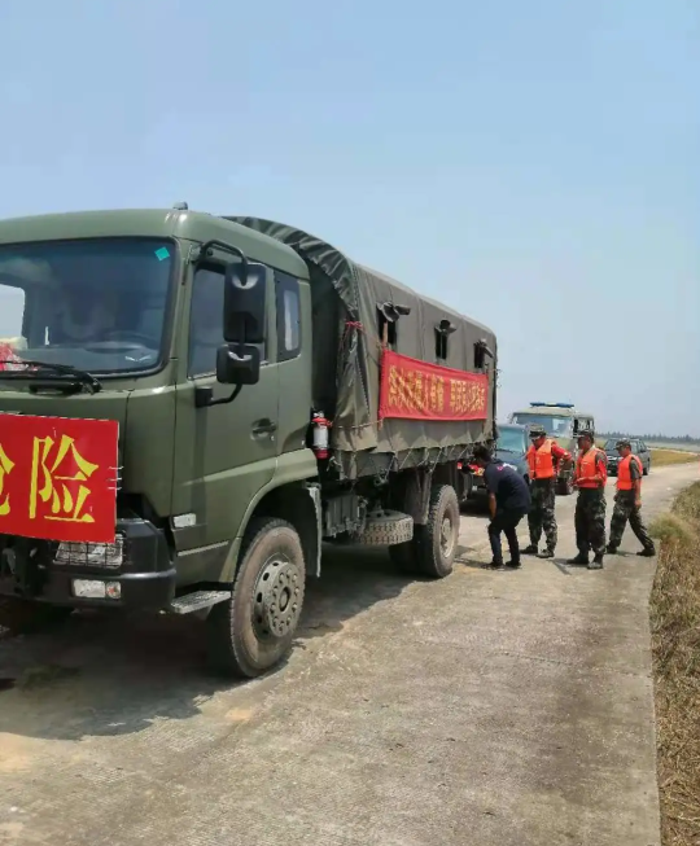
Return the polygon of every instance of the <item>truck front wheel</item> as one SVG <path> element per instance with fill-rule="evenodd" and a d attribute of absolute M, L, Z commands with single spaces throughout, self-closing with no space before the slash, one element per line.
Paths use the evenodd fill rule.
<path fill-rule="evenodd" d="M 231 597 L 228 601 L 214 606 L 207 620 L 209 656 L 214 668 L 228 675 L 245 678 L 254 678 L 273 668 L 290 652 L 303 605 L 305 585 L 305 559 L 299 535 L 290 523 L 276 518 L 262 518 L 252 522 L 245 539 Z"/>

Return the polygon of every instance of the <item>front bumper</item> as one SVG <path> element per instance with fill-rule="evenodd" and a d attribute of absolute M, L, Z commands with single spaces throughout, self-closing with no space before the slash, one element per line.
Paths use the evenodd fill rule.
<path fill-rule="evenodd" d="M 0 595 L 18 597 L 51 604 L 75 607 L 104 607 L 146 610 L 157 610 L 167 607 L 175 596 L 176 574 L 170 556 L 165 533 L 146 520 L 134 518 L 118 520 L 116 529 L 118 542 L 114 548 L 102 545 L 62 544 L 4 535 L 0 536 Z M 80 596 L 75 581 L 110 584 L 109 596 Z"/>

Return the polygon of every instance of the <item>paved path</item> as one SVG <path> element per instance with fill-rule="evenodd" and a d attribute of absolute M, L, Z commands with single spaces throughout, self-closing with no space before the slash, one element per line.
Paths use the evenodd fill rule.
<path fill-rule="evenodd" d="M 337 554 L 327 562 L 324 578 L 311 591 L 300 643 L 286 668 L 266 679 L 239 687 L 216 684 L 203 673 L 201 628 L 185 620 L 113 621 L 77 617 L 51 636 L 0 641 L 0 678 L 21 678 L 22 686 L 0 692 L 0 845 L 9 846 L 61 843 L 67 846 L 232 846 L 318 844 L 325 846 L 556 846 L 570 844 L 650 846 L 659 843 L 647 602 L 655 563 L 628 554 L 610 558 L 603 573 L 562 565 L 573 552 L 573 498 L 559 498 L 560 561 L 529 561 L 519 573 L 492 573 L 477 566 L 488 559 L 483 516 L 463 517 L 461 562 L 452 578 L 437 583 L 411 582 L 396 576 L 385 555 Z M 655 469 L 644 485 L 647 516 L 668 505 L 674 493 L 698 476 L 697 465 Z M 622 549 L 632 554 L 637 542 L 627 534 Z"/>

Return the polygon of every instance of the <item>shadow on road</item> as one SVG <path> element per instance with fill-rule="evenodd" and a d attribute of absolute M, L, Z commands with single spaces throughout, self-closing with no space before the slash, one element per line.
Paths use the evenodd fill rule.
<path fill-rule="evenodd" d="M 110 614 L 75 614 L 59 628 L 38 635 L 0 639 L 0 733 L 61 740 L 76 740 L 91 736 L 116 736 L 140 732 L 159 720 L 185 720 L 200 713 L 203 705 L 221 691 L 230 691 L 241 685 L 208 675 L 205 660 L 205 622 L 191 617 L 145 617 Z M 349 621 L 378 602 L 395 598 L 413 581 L 399 574 L 385 550 L 324 549 L 323 578 L 307 582 L 307 598 L 297 640 L 297 649 L 313 639 L 342 630 Z"/>

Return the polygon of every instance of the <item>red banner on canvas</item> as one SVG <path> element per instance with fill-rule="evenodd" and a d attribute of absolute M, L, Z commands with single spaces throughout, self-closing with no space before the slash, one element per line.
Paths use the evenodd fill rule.
<path fill-rule="evenodd" d="M 113 543 L 115 539 L 116 509 L 116 486 L 118 459 L 118 421 L 29 416 L 3 413 L 0 417 L 0 533 L 58 541 Z"/>
<path fill-rule="evenodd" d="M 382 353 L 381 364 L 379 419 L 390 418 L 442 421 L 457 420 L 485 420 L 488 416 L 488 376 L 434 365 L 386 350 Z"/>

